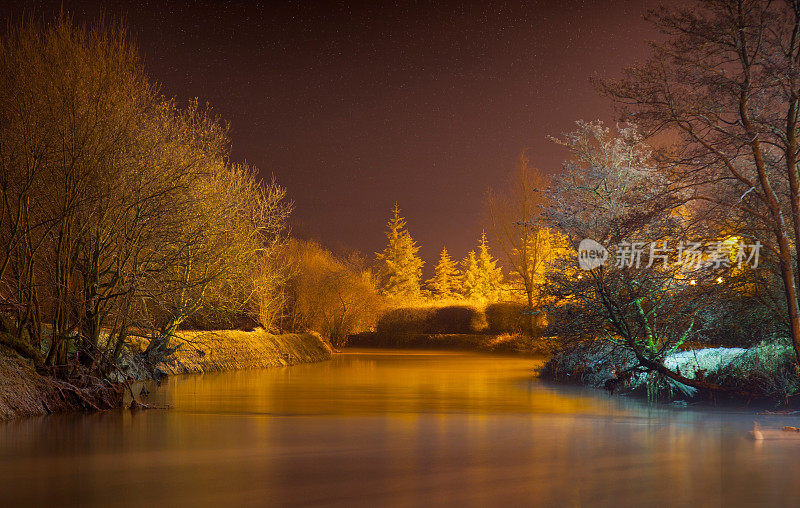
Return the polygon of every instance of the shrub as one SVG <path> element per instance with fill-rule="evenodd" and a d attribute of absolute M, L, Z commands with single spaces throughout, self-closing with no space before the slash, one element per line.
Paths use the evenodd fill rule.
<path fill-rule="evenodd" d="M 488 325 L 488 330 L 492 333 L 505 333 L 514 334 L 523 333 L 530 336 L 535 337 L 541 336 L 547 325 L 547 320 L 543 310 L 538 310 L 534 311 L 533 320 L 533 328 L 531 329 L 527 306 L 521 303 L 513 302 L 501 302 L 497 303 L 486 305 L 485 313 Z"/>
<path fill-rule="evenodd" d="M 298 332 L 314 330 L 330 340 L 335 347 L 344 346 L 349 335 L 370 330 L 374 325 L 383 304 L 370 274 L 356 258 L 342 259 L 315 243 L 290 240 L 285 247 L 283 256 L 288 270 L 288 277 L 284 286 L 285 304 L 281 325 L 282 330 Z"/>
<path fill-rule="evenodd" d="M 217 330 L 234 330 L 251 331 L 259 326 L 258 319 L 250 313 L 246 312 L 231 312 L 224 309 L 217 309 L 204 307 L 186 319 L 179 327 L 180 330 L 202 330 L 206 331 Z"/>
<path fill-rule="evenodd" d="M 696 326 L 698 331 L 696 340 L 705 344 L 726 347 L 742 347 L 747 348 L 758 345 L 765 337 L 775 336 L 787 330 L 785 323 L 775 308 L 762 302 L 772 300 L 762 294 L 757 298 L 752 298 L 750 294 L 737 295 L 718 299 L 713 306 L 708 307 L 699 314 Z"/>
<path fill-rule="evenodd" d="M 378 321 L 376 327 L 376 331 L 381 335 L 412 335 L 428 333 L 428 323 L 435 309 L 429 308 L 403 307 L 390 310 L 381 316 Z"/>
<path fill-rule="evenodd" d="M 487 305 L 485 311 L 489 331 L 496 333 L 516 333 L 522 331 L 525 327 L 525 323 L 527 319 L 526 310 L 526 306 L 522 304 L 513 302 L 501 302 Z"/>
<path fill-rule="evenodd" d="M 481 311 L 473 307 L 465 306 L 449 306 L 445 307 L 436 308 L 429 318 L 426 333 L 439 334 L 468 334 L 484 331 L 487 327 L 486 315 Z"/>
<path fill-rule="evenodd" d="M 602 387 L 606 381 L 614 377 L 614 371 L 622 369 L 635 363 L 635 358 L 632 352 L 616 347 L 608 341 L 602 340 L 591 341 L 587 340 L 570 344 L 554 353 L 542 368 L 540 372 L 543 378 L 564 382 L 583 384 L 595 387 Z"/>
<path fill-rule="evenodd" d="M 794 350 L 789 338 L 781 337 L 759 343 L 716 371 L 709 373 L 708 378 L 713 381 L 722 385 L 737 387 L 761 396 L 778 399 L 785 399 L 796 394 L 800 391 L 800 378 Z"/>
<path fill-rule="evenodd" d="M 485 331 L 487 327 L 485 314 L 479 309 L 473 307 L 456 305 L 443 307 L 404 307 L 393 309 L 383 315 L 378 321 L 376 329 L 379 334 L 386 335 L 407 336 L 429 334 L 462 334 L 479 333 Z"/>

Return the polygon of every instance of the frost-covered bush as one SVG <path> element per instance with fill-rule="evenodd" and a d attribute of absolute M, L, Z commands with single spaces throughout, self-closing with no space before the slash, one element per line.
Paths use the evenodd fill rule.
<path fill-rule="evenodd" d="M 798 393 L 800 389 L 800 378 L 794 350 L 789 339 L 784 337 L 781 337 L 765 341 L 745 351 L 727 364 L 722 366 L 715 372 L 709 373 L 709 379 L 722 385 L 734 387 L 762 396 L 784 399 Z"/>
<path fill-rule="evenodd" d="M 597 387 L 603 387 L 608 380 L 614 378 L 617 372 L 633 366 L 635 362 L 635 358 L 632 352 L 618 347 L 607 341 L 599 340 L 595 341 L 582 341 L 568 346 L 554 353 L 542 368 L 540 372 L 543 378 L 564 382 L 577 383 Z"/>
<path fill-rule="evenodd" d="M 665 367 L 688 378 L 693 379 L 699 375 L 706 376 L 710 373 L 716 372 L 748 351 L 742 348 L 706 348 L 700 349 L 676 352 L 667 357 L 663 362 Z"/>

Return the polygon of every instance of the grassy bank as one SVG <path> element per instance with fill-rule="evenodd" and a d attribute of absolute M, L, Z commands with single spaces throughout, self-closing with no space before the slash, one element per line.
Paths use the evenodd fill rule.
<path fill-rule="evenodd" d="M 180 332 L 177 338 L 173 339 L 173 345 L 181 345 L 173 360 L 162 367 L 167 374 L 182 374 L 251 369 L 286 366 L 303 363 L 311 363 L 331 359 L 332 348 L 317 335 L 310 333 L 273 335 L 260 330 L 249 332 L 232 330 L 220 331 L 188 331 Z"/>
<path fill-rule="evenodd" d="M 518 303 L 504 302 L 485 305 L 471 305 L 467 304 L 436 306 L 401 307 L 388 310 L 378 320 L 375 331 L 356 334 L 348 336 L 347 346 L 354 347 L 402 348 L 457 350 L 531 356 L 540 356 L 551 352 L 550 341 L 540 335 L 544 327 L 541 318 L 537 318 L 538 325 L 533 331 L 529 328 L 524 306 Z"/>
<path fill-rule="evenodd" d="M 552 354 L 540 372 L 542 378 L 563 383 L 577 384 L 605 389 L 615 393 L 632 393 L 663 402 L 682 401 L 724 401 L 767 406 L 800 407 L 800 371 L 797 366 L 792 346 L 788 339 L 780 338 L 762 342 L 749 348 L 721 347 L 702 347 L 674 352 L 663 359 L 663 366 L 691 380 L 699 379 L 719 386 L 715 392 L 701 391 L 655 372 L 630 371 L 638 363 L 633 353 L 603 340 L 587 341 L 562 348 Z"/>
<path fill-rule="evenodd" d="M 38 373 L 31 363 L 20 358 L 11 351 L 4 349 L 0 351 L 0 421 L 13 418 L 71 411 L 85 411 L 109 409 L 121 406 L 123 398 L 123 385 L 103 382 L 95 383 L 88 388 L 82 388 Z"/>
<path fill-rule="evenodd" d="M 295 334 L 273 335 L 260 330 L 249 332 L 233 330 L 207 332 L 182 332 L 173 341 L 172 346 L 179 346 L 172 360 L 160 367 L 165 374 L 181 374 L 274 367 L 322 361 L 331 358 L 332 348 L 316 334 Z M 120 407 L 123 401 L 124 385 L 101 382 L 91 384 L 91 388 L 80 388 L 38 373 L 29 362 L 23 360 L 9 350 L 0 350 L 0 420 L 62 412 L 100 410 Z M 125 375 L 134 378 L 138 376 L 136 369 L 130 368 L 130 361 Z"/>
<path fill-rule="evenodd" d="M 542 338 L 533 338 L 519 334 L 424 334 L 398 335 L 384 334 L 377 332 L 368 332 L 349 336 L 348 347 L 357 347 L 427 349 L 455 350 L 502 354 L 510 354 L 524 356 L 538 356 L 545 355 L 550 353 L 549 341 Z"/>

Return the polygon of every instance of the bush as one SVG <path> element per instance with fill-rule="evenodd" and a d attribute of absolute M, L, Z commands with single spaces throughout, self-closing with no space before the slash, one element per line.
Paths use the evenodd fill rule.
<path fill-rule="evenodd" d="M 588 341 L 588 340 L 567 345 L 553 354 L 542 368 L 540 372 L 543 378 L 556 381 L 588 385 L 595 387 L 603 387 L 606 381 L 614 377 L 614 371 L 626 368 L 636 363 L 633 352 L 617 347 L 606 340 Z"/>
<path fill-rule="evenodd" d="M 710 306 L 699 313 L 695 326 L 697 332 L 695 341 L 714 346 L 750 348 L 759 344 L 766 338 L 788 333 L 785 322 L 777 308 L 765 302 L 780 301 L 776 295 L 744 293 L 737 281 L 733 281 L 730 288 Z M 758 289 L 765 292 L 769 289 Z"/>
<path fill-rule="evenodd" d="M 378 321 L 376 327 L 376 331 L 381 335 L 412 335 L 428 333 L 428 323 L 435 309 L 430 308 L 422 308 L 404 307 L 390 310 L 381 316 Z"/>
<path fill-rule="evenodd" d="M 715 372 L 709 373 L 708 379 L 719 384 L 738 388 L 765 397 L 784 400 L 800 392 L 800 378 L 794 349 L 789 339 L 781 337 L 776 339 L 762 342 L 756 346 L 751 348 Z"/>
<path fill-rule="evenodd" d="M 378 321 L 376 331 L 382 335 L 391 335 L 406 336 L 426 334 L 466 334 L 483 332 L 487 327 L 485 314 L 481 310 L 467 306 L 447 306 L 438 308 L 432 307 L 404 307 L 391 310 L 383 315 Z"/>
<path fill-rule="evenodd" d="M 483 312 L 476 308 L 465 306 L 448 306 L 435 309 L 429 319 L 426 333 L 439 334 L 463 334 L 478 333 L 483 331 L 488 327 L 486 316 Z"/>
<path fill-rule="evenodd" d="M 217 309 L 204 307 L 187 318 L 179 327 L 180 330 L 201 330 L 205 331 L 218 330 L 232 330 L 251 331 L 260 326 L 257 318 L 251 313 L 243 312 L 230 312 L 223 309 Z"/>
<path fill-rule="evenodd" d="M 485 311 L 489 331 L 495 333 L 517 333 L 524 329 L 527 318 L 525 305 L 513 302 L 501 302 L 487 305 Z"/>
<path fill-rule="evenodd" d="M 538 337 L 542 334 L 547 325 L 547 320 L 543 311 L 539 310 L 534 310 L 533 323 L 533 329 L 531 329 L 527 306 L 521 303 L 513 302 L 501 302 L 487 305 L 485 311 L 488 326 L 488 330 L 492 333 L 506 333 L 513 334 L 524 333 L 533 337 Z"/>
<path fill-rule="evenodd" d="M 293 240 L 288 242 L 284 249 L 283 258 L 288 270 L 288 278 L 284 285 L 285 305 L 280 325 L 281 330 L 299 332 L 314 330 L 329 339 L 335 347 L 345 346 L 349 335 L 371 330 L 384 303 L 377 292 L 370 273 L 355 258 L 346 259 L 336 256 L 316 243 Z"/>

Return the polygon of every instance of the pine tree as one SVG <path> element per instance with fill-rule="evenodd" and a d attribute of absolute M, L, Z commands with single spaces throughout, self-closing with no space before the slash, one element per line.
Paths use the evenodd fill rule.
<path fill-rule="evenodd" d="M 419 298 L 423 262 L 417 255 L 419 248 L 406 228 L 406 219 L 401 216 L 399 208 L 395 203 L 392 217 L 389 221 L 387 234 L 388 244 L 384 250 L 376 255 L 381 264 L 378 274 L 382 294 L 388 297 L 406 300 L 413 300 Z"/>
<path fill-rule="evenodd" d="M 481 234 L 477 256 L 473 250 L 462 262 L 463 272 L 463 288 L 464 294 L 467 298 L 484 301 L 497 301 L 503 293 L 503 278 L 502 269 L 496 266 L 497 261 L 490 254 L 485 232 Z"/>
<path fill-rule="evenodd" d="M 475 251 L 470 251 L 466 257 L 461 262 L 462 271 L 461 284 L 462 295 L 468 299 L 472 299 L 476 297 L 479 277 L 478 275 L 477 262 Z"/>
<path fill-rule="evenodd" d="M 456 261 L 452 260 L 445 246 L 441 252 L 438 264 L 435 269 L 434 277 L 426 282 L 434 297 L 440 299 L 449 299 L 454 298 L 458 295 L 460 288 L 460 275 Z"/>

